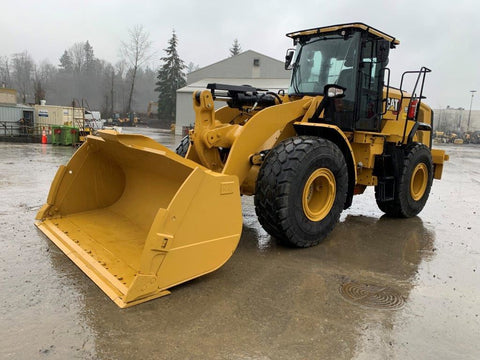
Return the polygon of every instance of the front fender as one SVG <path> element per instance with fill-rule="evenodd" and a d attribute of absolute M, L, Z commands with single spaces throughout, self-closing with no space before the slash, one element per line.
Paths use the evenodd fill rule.
<path fill-rule="evenodd" d="M 312 98 L 303 98 L 296 101 L 284 103 L 266 108 L 255 115 L 243 126 L 243 130 L 234 141 L 227 160 L 223 169 L 223 174 L 236 175 L 239 179 L 239 183 L 242 184 L 246 177 L 252 165 L 249 160 L 251 155 L 263 150 L 269 149 L 282 139 L 282 133 L 288 124 L 292 124 L 302 118 L 310 106 Z"/>
<path fill-rule="evenodd" d="M 299 135 L 309 135 L 318 136 L 329 140 L 335 143 L 340 149 L 344 155 L 348 168 L 349 182 L 347 198 L 344 208 L 346 209 L 351 206 L 353 198 L 355 185 L 357 182 L 357 176 L 355 156 L 351 145 L 345 134 L 341 129 L 334 125 L 319 123 L 297 122 L 293 124 L 296 131 Z"/>

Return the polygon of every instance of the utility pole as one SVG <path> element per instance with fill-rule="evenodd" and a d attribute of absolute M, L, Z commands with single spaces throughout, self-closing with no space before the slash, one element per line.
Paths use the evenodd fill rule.
<path fill-rule="evenodd" d="M 477 91 L 475 90 L 470 90 L 471 94 L 472 92 L 471 99 L 471 100 L 469 112 L 467 126 L 467 133 L 470 129 L 470 125 L 471 111 L 473 101 L 474 93 Z"/>

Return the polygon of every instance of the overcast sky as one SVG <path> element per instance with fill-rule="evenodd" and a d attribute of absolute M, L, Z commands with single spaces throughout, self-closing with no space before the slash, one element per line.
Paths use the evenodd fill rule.
<path fill-rule="evenodd" d="M 76 42 L 84 42 L 88 40 L 93 47 L 95 56 L 113 63 L 119 60 L 120 41 L 128 39 L 128 29 L 139 23 L 148 31 L 157 55 L 152 65 L 156 68 L 174 28 L 178 36 L 180 57 L 187 63 L 192 62 L 202 67 L 228 57 L 234 39 L 238 38 L 242 50 L 253 50 L 280 60 L 284 59 L 285 49 L 291 46 L 291 40 L 285 37 L 286 32 L 347 22 L 363 22 L 398 38 L 401 44 L 391 52 L 389 66 L 392 70 L 391 85 L 398 85 L 401 73 L 406 70 L 415 70 L 424 65 L 433 70 L 427 77 L 425 92 L 428 104 L 435 108 L 443 108 L 447 106 L 470 108 L 471 90 L 478 90 L 473 100 L 473 109 L 480 109 L 480 2 L 476 0 L 437 1 L 407 0 L 388 1 L 372 0 L 309 0 L 299 1 L 289 0 L 221 1 L 167 0 L 145 1 L 83 0 L 79 1 L 25 0 L 20 2 L 2 1 L 0 19 L 1 40 L 0 55 L 10 55 L 27 50 L 37 62 L 47 59 L 56 66 L 62 53 Z"/>

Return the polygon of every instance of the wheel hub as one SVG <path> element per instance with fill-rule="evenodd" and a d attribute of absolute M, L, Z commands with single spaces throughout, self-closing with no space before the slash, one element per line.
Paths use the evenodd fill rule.
<path fill-rule="evenodd" d="M 335 177 L 331 170 L 326 168 L 321 168 L 314 171 L 307 180 L 304 187 L 302 201 L 303 209 L 307 218 L 312 221 L 319 221 L 325 218 L 329 214 L 334 202 L 336 194 L 336 184 Z"/>
<path fill-rule="evenodd" d="M 417 201 L 421 199 L 425 193 L 427 187 L 428 179 L 428 171 L 426 166 L 423 162 L 416 165 L 413 171 L 410 183 L 410 193 L 413 200 Z"/>

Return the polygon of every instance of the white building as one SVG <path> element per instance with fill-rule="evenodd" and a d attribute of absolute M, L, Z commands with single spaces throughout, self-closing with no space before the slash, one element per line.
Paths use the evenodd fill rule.
<path fill-rule="evenodd" d="M 445 109 L 440 109 L 434 110 L 434 129 L 440 131 L 449 131 L 458 133 L 462 133 L 468 131 L 480 131 L 480 110 L 472 110 L 461 108 L 454 108 L 448 107 Z"/>
<path fill-rule="evenodd" d="M 195 121 L 195 117 L 192 98 L 194 91 L 206 89 L 207 83 L 216 83 L 234 85 L 249 85 L 261 89 L 266 89 L 276 92 L 280 90 L 287 90 L 289 85 L 290 71 L 284 70 L 284 62 L 272 58 L 254 51 L 249 50 L 237 55 L 223 60 L 192 72 L 188 75 L 187 82 L 187 86 L 177 90 L 176 113 L 176 134 L 182 134 L 182 128 L 193 126 Z M 218 108 L 226 105 L 225 102 L 215 102 L 215 107 Z"/>

